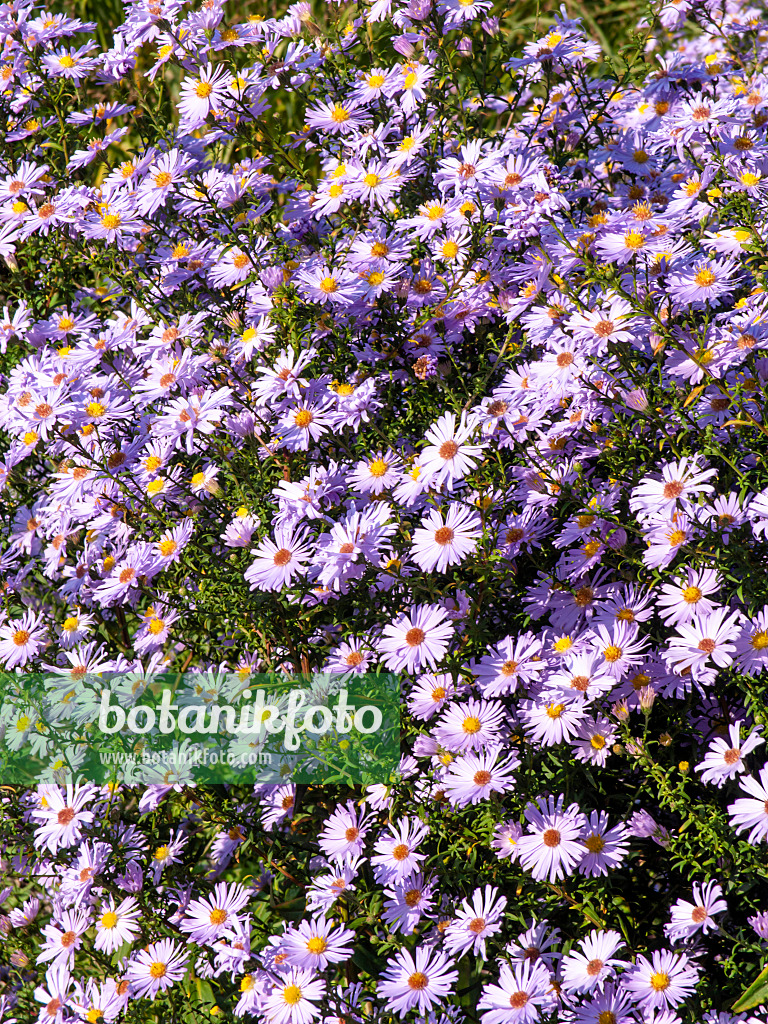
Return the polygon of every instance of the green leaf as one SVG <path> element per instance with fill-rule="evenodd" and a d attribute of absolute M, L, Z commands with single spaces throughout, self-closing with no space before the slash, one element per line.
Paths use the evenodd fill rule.
<path fill-rule="evenodd" d="M 754 982 L 747 988 L 733 1005 L 732 1010 L 737 1013 L 748 1010 L 768 1002 L 768 966 L 765 966 Z"/>

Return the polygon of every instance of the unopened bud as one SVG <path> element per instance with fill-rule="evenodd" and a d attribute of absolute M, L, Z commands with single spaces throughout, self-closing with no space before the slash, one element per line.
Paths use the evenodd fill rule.
<path fill-rule="evenodd" d="M 613 706 L 613 714 L 619 721 L 624 722 L 629 718 L 629 711 L 626 700 L 619 700 Z"/>
<path fill-rule="evenodd" d="M 646 685 L 640 689 L 638 696 L 641 710 L 646 714 L 650 712 L 657 695 L 654 687 L 650 685 Z"/>
<path fill-rule="evenodd" d="M 624 393 L 623 398 L 624 403 L 630 408 L 636 411 L 643 412 L 648 408 L 649 403 L 645 392 L 641 389 L 634 389 L 636 390 Z"/>

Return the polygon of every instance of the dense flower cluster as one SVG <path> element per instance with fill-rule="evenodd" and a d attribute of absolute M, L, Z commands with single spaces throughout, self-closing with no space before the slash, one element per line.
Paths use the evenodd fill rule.
<path fill-rule="evenodd" d="M 98 47 L 89 24 L 18 0 L 0 6 L 0 103 L 7 128 L 0 169 L 0 242 L 3 270 L 0 514 L 3 522 L 0 664 L 15 679 L 16 699 L 0 711 L 6 748 L 30 742 L 47 767 L 42 786 L 3 790 L 5 888 L 0 929 L 6 950 L 0 1021 L 257 1019 L 276 1024 L 408 1016 L 421 1024 L 526 1024 L 547 1019 L 579 1024 L 721 1024 L 766 1018 L 731 1012 L 740 993 L 759 975 L 767 937 L 768 764 L 764 763 L 768 629 L 767 317 L 768 19 L 762 8 L 726 0 L 667 4 L 649 15 L 641 64 L 613 70 L 564 8 L 546 33 L 513 53 L 490 0 L 378 0 L 351 5 L 295 3 L 281 17 L 239 20 L 235 3 L 131 0 L 108 49 Z M 142 789 L 90 785 L 24 699 L 24 673 L 45 673 L 48 715 L 83 728 L 93 679 L 127 709 L 168 669 L 189 670 L 205 699 L 243 691 L 255 672 L 399 673 L 403 692 L 403 755 L 396 778 L 362 791 L 291 783 L 206 789 L 147 770 Z"/>

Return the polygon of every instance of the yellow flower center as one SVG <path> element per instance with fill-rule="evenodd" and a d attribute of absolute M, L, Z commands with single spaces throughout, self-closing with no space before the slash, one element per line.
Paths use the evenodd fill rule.
<path fill-rule="evenodd" d="M 630 231 L 624 235 L 624 244 L 626 248 L 636 251 L 644 245 L 645 237 L 642 232 L 634 231 Z"/>
<path fill-rule="evenodd" d="M 709 268 L 704 268 L 695 273 L 694 280 L 697 286 L 702 287 L 708 287 L 712 285 L 716 282 L 716 276 Z"/>

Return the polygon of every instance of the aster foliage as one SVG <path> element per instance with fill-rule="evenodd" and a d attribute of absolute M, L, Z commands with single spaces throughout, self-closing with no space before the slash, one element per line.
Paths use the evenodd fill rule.
<path fill-rule="evenodd" d="M 768 939 L 768 769 L 763 748 L 768 717 L 768 557 L 766 216 L 768 14 L 763 6 L 725 0 L 655 5 L 622 62 L 609 62 L 565 9 L 520 49 L 512 46 L 514 10 L 483 0 L 384 0 L 294 6 L 251 19 L 225 0 L 129 2 L 114 37 L 99 45 L 93 25 L 17 0 L 0 6 L 0 250 L 2 273 L 0 432 L 0 665 L 15 682 L 18 700 L 0 710 L 5 749 L 30 741 L 47 764 L 45 784 L 2 788 L 2 1022 L 258 1020 L 267 1024 L 354 1021 L 616 1024 L 765 1022 L 765 989 L 738 1001 L 760 972 Z M 45 675 L 48 717 L 77 726 L 94 682 L 127 709 L 167 670 L 188 671 L 198 692 L 239 694 L 255 672 L 400 673 L 403 754 L 397 775 L 366 789 L 316 785 L 194 786 L 147 769 L 138 787 L 61 783 L 57 771 L 75 755 L 57 748 L 36 708 L 23 706 L 25 672 Z"/>

